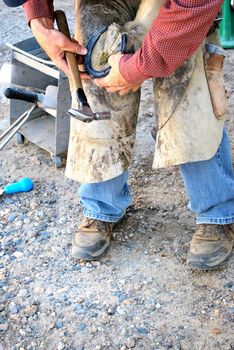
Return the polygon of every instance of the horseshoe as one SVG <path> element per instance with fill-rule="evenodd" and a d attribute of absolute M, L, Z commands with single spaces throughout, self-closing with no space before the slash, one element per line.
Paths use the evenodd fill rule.
<path fill-rule="evenodd" d="M 91 57 L 93 49 L 100 36 L 106 31 L 107 31 L 108 27 L 106 26 L 101 26 L 100 28 L 95 31 L 88 42 L 87 47 L 87 53 L 84 57 L 84 64 L 86 72 L 93 78 L 102 78 L 108 75 L 110 71 L 111 68 L 109 64 L 105 69 L 101 70 L 95 70 L 92 66 L 91 61 Z M 121 51 L 122 53 L 126 53 L 127 45 L 127 37 L 126 33 L 122 33 L 121 38 Z"/>

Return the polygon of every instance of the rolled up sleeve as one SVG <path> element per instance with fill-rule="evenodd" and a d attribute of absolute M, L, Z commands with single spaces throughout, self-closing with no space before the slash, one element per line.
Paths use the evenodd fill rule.
<path fill-rule="evenodd" d="M 28 0 L 23 6 L 28 23 L 30 23 L 31 20 L 35 18 L 46 17 L 53 19 L 54 17 L 54 10 L 53 1 L 51 0 Z"/>
<path fill-rule="evenodd" d="M 195 52 L 207 34 L 218 12 L 220 11 L 223 1 L 219 0 L 214 0 L 210 1 L 200 0 L 178 1 L 167 1 L 162 7 L 157 17 L 154 21 L 151 27 L 147 33 L 140 49 L 135 54 L 123 56 L 120 62 L 120 72 L 126 81 L 133 83 L 139 83 L 146 79 L 154 77 L 165 77 L 170 75 L 188 58 Z"/>

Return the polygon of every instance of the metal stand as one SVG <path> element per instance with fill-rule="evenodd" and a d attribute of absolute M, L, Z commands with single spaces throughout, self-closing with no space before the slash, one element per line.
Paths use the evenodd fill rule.
<path fill-rule="evenodd" d="M 30 110 L 25 112 L 12 124 L 10 126 L 0 137 L 0 141 L 4 140 L 3 141 L 1 145 L 0 143 L 0 150 L 2 150 L 5 146 L 12 138 L 17 132 L 19 134 L 18 130 L 26 123 L 29 118 L 31 114 L 37 107 L 37 105 L 33 105 L 30 109 Z"/>
<path fill-rule="evenodd" d="M 67 77 L 65 76 L 63 72 L 59 71 L 49 59 L 34 38 L 30 38 L 13 45 L 7 44 L 12 50 L 12 71 L 11 84 L 26 87 L 31 87 L 31 90 L 39 92 L 44 91 L 48 85 L 58 86 L 57 109 L 53 111 L 49 110 L 44 110 L 39 107 L 31 111 L 30 116 L 17 133 L 17 139 L 21 144 L 25 138 L 50 153 L 56 167 L 61 167 L 62 163 L 61 158 L 61 153 L 67 151 L 69 138 L 70 126 L 70 118 L 67 113 L 71 103 L 70 91 Z M 31 103 L 12 99 L 10 102 L 10 124 L 16 122 L 25 112 L 31 108 Z"/>

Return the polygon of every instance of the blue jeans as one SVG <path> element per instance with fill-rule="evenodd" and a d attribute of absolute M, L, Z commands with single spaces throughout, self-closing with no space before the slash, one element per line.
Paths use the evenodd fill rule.
<path fill-rule="evenodd" d="M 189 163 L 181 165 L 180 168 L 189 200 L 189 209 L 196 214 L 196 223 L 225 224 L 234 223 L 234 174 L 232 166 L 230 146 L 228 136 L 225 128 L 224 130 L 222 141 L 214 157 L 209 160 Z M 93 184 L 82 184 L 79 189 L 80 200 L 83 207 L 84 216 L 110 222 L 117 222 L 125 213 L 126 209 L 131 203 L 132 199 L 127 182 L 128 176 L 128 171 L 110 180 L 104 182 Z"/>

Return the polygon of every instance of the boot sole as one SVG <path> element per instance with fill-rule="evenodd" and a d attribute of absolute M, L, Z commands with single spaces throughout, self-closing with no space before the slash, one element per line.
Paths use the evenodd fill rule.
<path fill-rule="evenodd" d="M 203 270 L 216 270 L 222 268 L 229 259 L 231 255 L 232 251 L 231 249 L 222 260 L 218 263 L 214 265 L 209 265 L 204 262 L 200 261 L 194 261 L 189 259 L 188 258 L 187 263 L 192 269 Z"/>
<path fill-rule="evenodd" d="M 223 262 L 215 266 L 209 266 L 201 263 L 193 262 L 189 261 L 191 262 L 188 262 L 187 264 L 191 269 L 196 270 L 203 271 L 207 271 L 218 270 L 224 268 L 225 264 L 226 266 L 226 261 Z"/>
<path fill-rule="evenodd" d="M 100 246 L 98 250 L 95 250 L 93 245 L 92 250 L 93 251 L 91 251 L 84 249 L 81 248 L 74 243 L 74 239 L 72 242 L 72 257 L 77 259 L 88 260 L 86 261 L 98 260 L 103 257 L 106 253 L 110 245 L 110 242 L 107 242 L 100 250 Z"/>

